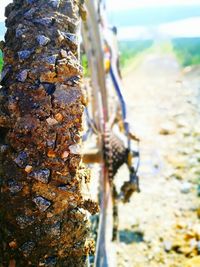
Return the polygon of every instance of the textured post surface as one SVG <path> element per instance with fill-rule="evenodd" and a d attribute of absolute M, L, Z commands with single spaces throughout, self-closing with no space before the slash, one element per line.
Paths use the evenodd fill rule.
<path fill-rule="evenodd" d="M 85 102 L 80 86 L 81 68 L 77 59 L 78 48 L 76 33 L 79 26 L 78 11 L 78 1 L 72 0 L 14 0 L 14 4 L 10 4 L 6 9 L 6 25 L 8 29 L 5 37 L 4 56 L 4 66 L 0 94 L 0 100 L 1 108 L 0 112 L 1 154 L 0 179 L 1 194 L 0 205 L 0 266 L 69 266 L 85 266 L 86 257 L 92 246 L 87 239 L 89 229 L 86 214 L 86 209 L 94 213 L 97 209 L 96 204 L 89 200 L 84 200 L 81 193 L 81 184 L 89 181 L 88 172 L 80 163 L 81 159 L 79 148 L 80 134 L 82 127 L 82 115 Z"/>

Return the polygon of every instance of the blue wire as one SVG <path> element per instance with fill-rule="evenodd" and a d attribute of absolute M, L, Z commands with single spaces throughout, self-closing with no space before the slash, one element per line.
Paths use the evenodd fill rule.
<path fill-rule="evenodd" d="M 110 68 L 110 73 L 115 89 L 119 98 L 122 109 L 122 112 L 123 120 L 126 120 L 127 114 L 126 110 L 126 106 L 123 95 L 122 95 L 120 87 L 115 77 L 115 75 L 113 71 L 112 66 Z"/>
<path fill-rule="evenodd" d="M 116 79 L 115 74 L 114 74 L 112 66 L 110 68 L 110 73 L 112 81 L 114 85 L 114 87 L 118 96 L 122 110 L 122 115 L 124 123 L 124 127 L 128 138 L 128 149 L 130 150 L 131 146 L 131 142 L 129 137 L 128 137 L 129 133 L 129 125 L 126 120 L 127 116 L 126 105 L 124 98 L 121 92 L 120 86 Z"/>

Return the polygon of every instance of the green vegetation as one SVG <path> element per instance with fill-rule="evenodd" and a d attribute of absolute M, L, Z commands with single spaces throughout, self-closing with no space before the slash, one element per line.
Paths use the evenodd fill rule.
<path fill-rule="evenodd" d="M 130 64 L 130 62 L 141 54 L 146 50 L 152 46 L 153 42 L 152 40 L 146 40 L 142 41 L 136 40 L 138 41 L 123 41 L 119 42 L 120 56 L 120 64 L 122 68 L 123 68 Z"/>
<path fill-rule="evenodd" d="M 181 65 L 184 67 L 192 65 L 196 65 L 200 64 L 200 38 L 178 38 L 180 39 L 176 39 L 172 40 L 174 51 Z"/>
<path fill-rule="evenodd" d="M 90 76 L 89 75 L 88 62 L 86 54 L 82 54 L 81 57 L 81 64 L 83 68 L 83 75 L 86 77 Z"/>
<path fill-rule="evenodd" d="M 119 45 L 120 49 L 120 62 L 123 69 L 129 68 L 137 65 L 143 58 L 146 54 L 150 53 L 171 54 L 175 54 L 180 64 L 184 67 L 192 65 L 200 65 L 200 38 L 179 38 L 163 42 L 143 41 L 121 41 Z"/>
<path fill-rule="evenodd" d="M 1 71 L 3 66 L 3 62 L 2 51 L 0 49 L 0 73 Z"/>

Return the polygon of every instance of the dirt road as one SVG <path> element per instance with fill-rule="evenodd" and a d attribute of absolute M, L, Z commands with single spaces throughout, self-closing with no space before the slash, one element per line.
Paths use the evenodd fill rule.
<path fill-rule="evenodd" d="M 181 70 L 175 58 L 171 55 L 152 54 L 146 57 L 142 63 L 134 70 L 130 70 L 124 81 L 125 95 L 127 99 L 130 120 L 133 131 L 141 138 L 141 166 L 140 170 L 141 186 L 141 193 L 133 196 L 130 203 L 126 205 L 120 204 L 120 242 L 117 247 L 119 267 L 167 267 L 200 266 L 200 260 L 198 255 L 200 251 L 200 220 L 199 199 L 197 195 L 197 182 L 200 176 L 200 110 L 199 99 L 200 77 L 198 69 L 194 71 L 189 69 Z M 125 175 L 127 170 L 122 170 L 118 176 L 118 183 Z M 193 264 L 196 260 L 197 265 Z"/>

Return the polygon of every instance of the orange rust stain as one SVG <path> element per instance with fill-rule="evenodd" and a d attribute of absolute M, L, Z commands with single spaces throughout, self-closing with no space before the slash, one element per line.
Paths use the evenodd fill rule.
<path fill-rule="evenodd" d="M 63 119 L 63 117 L 61 113 L 57 113 L 55 116 L 55 119 L 59 122 L 61 122 Z"/>
<path fill-rule="evenodd" d="M 16 240 L 14 240 L 10 242 L 9 245 L 10 248 L 15 249 L 17 248 L 17 245 Z"/>
<path fill-rule="evenodd" d="M 55 158 L 56 157 L 56 153 L 52 150 L 49 150 L 47 154 L 48 157 L 51 158 Z"/>
<path fill-rule="evenodd" d="M 28 164 L 25 168 L 25 172 L 30 173 L 32 171 L 33 167 L 29 165 Z"/>

